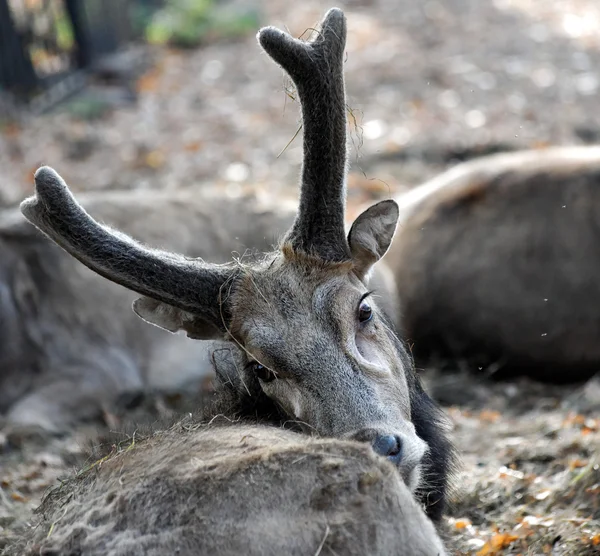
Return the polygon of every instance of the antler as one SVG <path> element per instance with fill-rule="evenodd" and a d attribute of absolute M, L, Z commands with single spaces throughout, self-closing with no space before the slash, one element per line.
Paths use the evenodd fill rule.
<path fill-rule="evenodd" d="M 284 69 L 295 83 L 301 102 L 304 133 L 304 160 L 302 174 L 300 204 L 295 222 L 286 239 L 294 248 L 313 253 L 327 260 L 338 261 L 349 260 L 350 254 L 344 227 L 346 163 L 346 122 L 343 62 L 346 34 L 345 16 L 341 10 L 333 8 L 324 16 L 318 36 L 310 42 L 302 42 L 273 27 L 262 28 L 258 34 L 259 43 L 272 59 Z"/>
<path fill-rule="evenodd" d="M 183 256 L 147 248 L 124 234 L 96 222 L 79 204 L 72 195 L 63 179 L 50 167 L 40 167 L 35 174 L 35 195 L 21 202 L 21 211 L 26 218 L 62 248 L 89 268 L 104 277 L 129 289 L 192 314 L 205 323 L 222 330 L 223 326 L 220 305 L 220 287 L 232 276 L 233 268 L 223 265 L 208 264 L 196 259 L 189 259 Z"/>

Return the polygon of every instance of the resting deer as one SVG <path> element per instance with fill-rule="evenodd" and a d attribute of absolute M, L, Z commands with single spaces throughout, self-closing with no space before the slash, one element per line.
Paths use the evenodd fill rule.
<path fill-rule="evenodd" d="M 519 373 L 542 379 L 562 382 L 584 380 L 600 369 L 600 320 L 597 307 L 600 301 L 596 253 L 600 236 L 600 147 L 558 147 L 490 156 L 457 166 L 397 199 L 400 206 L 399 230 L 384 261 L 393 272 L 402 309 L 401 328 L 413 344 L 416 357 L 436 352 L 446 356 L 471 358 L 479 368 L 492 364 L 502 374 Z"/>
<path fill-rule="evenodd" d="M 198 391 L 204 378 L 213 376 L 212 352 L 220 347 L 218 342 L 195 342 L 181 335 L 174 335 L 146 324 L 130 310 L 136 294 L 100 277 L 50 242 L 15 209 L 0 211 L 0 407 L 9 428 L 41 428 L 47 432 L 63 432 L 80 421 L 100 419 L 122 401 L 141 399 L 139 395 L 150 391 L 191 394 Z M 297 205 L 279 200 L 260 200 L 250 195 L 232 199 L 216 192 L 187 190 L 165 192 L 126 190 L 81 195 L 82 206 L 95 218 L 155 246 L 221 262 L 229 261 L 233 250 L 243 259 L 248 250 L 269 251 L 293 221 Z M 375 290 L 386 299 L 385 308 L 395 315 L 393 281 L 385 267 L 376 268 L 372 281 Z"/>
<path fill-rule="evenodd" d="M 5 413 L 9 426 L 37 426 L 49 431 L 61 432 L 80 421 L 98 418 L 119 399 L 132 399 L 149 390 L 192 392 L 203 376 L 212 373 L 211 344 L 192 341 L 145 324 L 131 310 L 134 293 L 97 275 L 50 242 L 15 209 L 0 211 L 0 412 Z M 259 201 L 251 196 L 233 199 L 203 191 L 182 190 L 174 192 L 125 191 L 82 194 L 83 206 L 96 218 L 157 246 L 182 252 L 189 256 L 209 257 L 217 262 L 227 262 L 233 250 L 243 256 L 247 249 L 269 250 L 294 219 L 295 206 L 286 207 L 280 202 Z M 227 233 L 220 227 L 216 215 L 228 222 Z"/>
<path fill-rule="evenodd" d="M 346 237 L 344 225 L 346 162 L 346 125 L 343 65 L 346 25 L 342 12 L 334 8 L 327 13 L 316 39 L 305 44 L 274 28 L 263 28 L 257 37 L 262 47 L 293 79 L 299 95 L 303 115 L 304 152 L 298 212 L 279 248 L 255 261 L 218 264 L 148 248 L 120 232 L 97 223 L 73 197 L 64 181 L 49 167 L 40 168 L 35 175 L 36 194 L 22 203 L 21 209 L 26 218 L 76 259 L 102 276 L 142 295 L 132 306 L 143 320 L 172 332 L 184 331 L 191 339 L 228 341 L 232 346 L 216 369 L 221 379 L 220 394 L 236 415 L 258 416 L 266 423 L 294 422 L 299 429 L 321 436 L 361 442 L 396 468 L 399 476 L 424 504 L 428 517 L 439 519 L 443 511 L 452 452 L 443 427 L 441 413 L 422 388 L 409 353 L 367 288 L 369 273 L 391 245 L 399 210 L 395 202 L 387 199 L 369 208 L 356 219 Z M 181 506 L 167 480 L 156 495 L 157 503 L 167 510 Z M 102 534 L 116 539 L 115 513 Z M 79 546 L 92 541 L 85 529 L 76 535 Z M 150 448 L 141 461 L 158 457 L 159 451 Z"/>
<path fill-rule="evenodd" d="M 319 439 L 272 427 L 245 424 L 200 426 L 187 421 L 122 450 L 104 458 L 91 469 L 51 492 L 41 507 L 42 521 L 28 537 L 2 552 L 7 556 L 65 556 L 70 554 L 111 556 L 216 555 L 221 556 L 312 555 L 445 556 L 444 547 L 434 527 L 390 463 L 377 456 L 366 444 L 336 439 Z"/>

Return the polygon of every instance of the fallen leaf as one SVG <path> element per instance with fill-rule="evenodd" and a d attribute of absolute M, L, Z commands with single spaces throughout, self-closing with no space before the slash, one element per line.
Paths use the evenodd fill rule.
<path fill-rule="evenodd" d="M 484 545 L 476 554 L 476 556 L 496 556 L 502 550 L 507 547 L 513 542 L 519 538 L 518 536 L 507 533 L 497 533 L 487 542 Z"/>
<path fill-rule="evenodd" d="M 18 492 L 14 492 L 11 494 L 11 498 L 15 501 L 24 503 L 28 501 L 28 499 L 19 493 Z"/>
<path fill-rule="evenodd" d="M 158 88 L 160 78 L 163 72 L 164 64 L 159 62 L 156 66 L 152 68 L 138 79 L 136 83 L 136 88 L 138 93 L 153 92 Z"/>
<path fill-rule="evenodd" d="M 202 142 L 200 141 L 194 141 L 196 142 L 191 142 L 184 145 L 184 150 L 188 152 L 195 152 L 199 151 L 202 147 Z"/>
<path fill-rule="evenodd" d="M 544 500 L 549 497 L 552 491 L 550 489 L 546 489 L 539 492 L 535 495 L 535 499 L 538 500 Z"/>
<path fill-rule="evenodd" d="M 600 483 L 597 483 L 590 487 L 585 490 L 586 493 L 596 495 L 600 495 Z"/>
<path fill-rule="evenodd" d="M 534 141 L 531 146 L 532 149 L 543 149 L 547 148 L 552 144 L 546 141 Z"/>
<path fill-rule="evenodd" d="M 479 419 L 485 422 L 494 423 L 498 421 L 500 419 L 501 415 L 498 411 L 488 410 L 482 410 L 479 414 Z"/>
<path fill-rule="evenodd" d="M 145 160 L 146 164 L 153 169 L 157 169 L 164 165 L 165 161 L 165 154 L 158 150 L 153 150 L 146 155 Z"/>
<path fill-rule="evenodd" d="M 513 477 L 511 478 L 519 479 L 523 479 L 526 475 L 522 472 L 517 470 L 511 469 L 505 466 L 501 466 L 499 470 L 499 474 L 500 478 Z"/>
<path fill-rule="evenodd" d="M 585 416 L 571 412 L 567 414 L 567 415 L 562 424 L 564 428 L 565 426 L 580 425 L 584 424 L 586 419 Z"/>
<path fill-rule="evenodd" d="M 32 480 L 41 477 L 42 473 L 38 470 L 37 469 L 29 472 L 24 475 L 23 474 L 23 479 L 28 480 Z"/>
<path fill-rule="evenodd" d="M 471 521 L 467 519 L 457 519 L 454 523 L 454 527 L 457 529 L 463 529 L 471 525 Z"/>
<path fill-rule="evenodd" d="M 16 124 L 11 122 L 11 123 L 6 124 L 3 128 L 0 128 L 5 136 L 8 138 L 13 139 L 18 137 L 21 131 L 21 128 Z"/>

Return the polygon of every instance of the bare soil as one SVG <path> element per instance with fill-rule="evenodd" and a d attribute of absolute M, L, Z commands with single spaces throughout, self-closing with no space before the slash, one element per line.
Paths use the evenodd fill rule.
<path fill-rule="evenodd" d="M 347 83 L 352 135 L 349 211 L 365 201 L 403 192 L 459 161 L 490 152 L 562 144 L 596 143 L 600 137 L 600 34 L 600 4 L 595 0 L 426 0 L 348 0 L 342 5 L 348 18 Z M 260 195 L 295 196 L 301 156 L 299 136 L 288 145 L 298 128 L 298 107 L 279 69 L 265 59 L 252 36 L 235 42 L 207 44 L 196 50 L 151 49 L 151 66 L 133 82 L 137 100 L 132 103 L 122 91 L 96 82 L 86 93 L 46 116 L 4 125 L 0 133 L 0 205 L 14 205 L 31 191 L 32 173 L 40 164 L 52 164 L 75 189 L 218 187 L 233 197 L 248 189 Z M 446 406 L 462 461 L 447 523 L 449 544 L 457 554 L 600 555 L 600 380 L 569 387 L 546 386 L 523 380 L 495 384 L 481 373 L 430 369 L 424 374 L 430 391 Z M 45 490 L 86 463 L 88 443 L 100 432 L 121 427 L 133 416 L 106 416 L 107 423 L 86 425 L 65 438 L 17 437 L 0 432 L 0 548 L 29 524 Z M 329 5 L 314 1 L 292 3 L 275 0 L 263 3 L 264 23 L 289 28 L 297 37 L 316 22 Z M 170 401 L 152 400 L 134 416 L 145 421 L 164 416 Z"/>

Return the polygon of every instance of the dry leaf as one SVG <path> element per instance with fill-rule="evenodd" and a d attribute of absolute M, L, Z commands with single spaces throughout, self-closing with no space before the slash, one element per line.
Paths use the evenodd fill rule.
<path fill-rule="evenodd" d="M 538 500 L 545 500 L 550 495 L 552 491 L 550 489 L 546 489 L 539 492 L 535 495 L 535 499 Z"/>
<path fill-rule="evenodd" d="M 586 420 L 585 416 L 578 414 L 577 414 L 570 412 L 567 416 L 563 422 L 563 427 L 568 426 L 578 425 L 582 425 L 584 424 Z"/>
<path fill-rule="evenodd" d="M 479 414 L 479 419 L 485 422 L 495 423 L 496 422 L 500 419 L 501 415 L 498 411 L 486 410 L 482 410 Z"/>
<path fill-rule="evenodd" d="M 15 501 L 24 503 L 28 501 L 28 499 L 19 493 L 18 492 L 14 492 L 11 494 L 11 498 Z"/>
<path fill-rule="evenodd" d="M 499 474 L 500 478 L 504 478 L 509 477 L 516 479 L 524 479 L 525 476 L 523 472 L 517 470 L 511 469 L 505 466 L 501 466 L 499 470 Z"/>
<path fill-rule="evenodd" d="M 184 150 L 188 152 L 195 152 L 199 151 L 202 147 L 203 143 L 200 141 L 194 141 L 196 142 L 191 142 L 184 145 Z"/>
<path fill-rule="evenodd" d="M 496 556 L 502 550 L 508 547 L 513 542 L 519 538 L 518 536 L 508 533 L 497 533 L 477 552 L 476 556 Z"/>
<path fill-rule="evenodd" d="M 10 139 L 14 139 L 18 137 L 21 131 L 21 129 L 16 123 L 10 122 L 0 129 L 5 136 Z"/>
<path fill-rule="evenodd" d="M 585 492 L 591 494 L 596 495 L 600 495 L 600 483 L 596 483 L 598 484 L 595 484 L 591 487 L 587 488 Z"/>
<path fill-rule="evenodd" d="M 157 169 L 164 165 L 165 161 L 165 154 L 158 150 L 153 150 L 146 155 L 145 160 L 146 164 L 153 169 Z"/>
<path fill-rule="evenodd" d="M 532 149 L 545 149 L 551 146 L 551 145 L 552 144 L 547 141 L 534 141 L 531 146 Z"/>
<path fill-rule="evenodd" d="M 462 519 L 457 519 L 454 523 L 454 527 L 457 529 L 463 529 L 470 526 L 472 522 L 468 519 L 464 518 Z"/>
<path fill-rule="evenodd" d="M 136 85 L 136 89 L 138 93 L 142 93 L 151 92 L 157 90 L 160 78 L 163 72 L 163 64 L 159 63 L 153 68 L 144 74 L 137 80 Z"/>
<path fill-rule="evenodd" d="M 42 474 L 39 470 L 36 469 L 29 472 L 23 475 L 23 479 L 27 480 L 31 480 L 39 478 L 43 475 Z"/>

